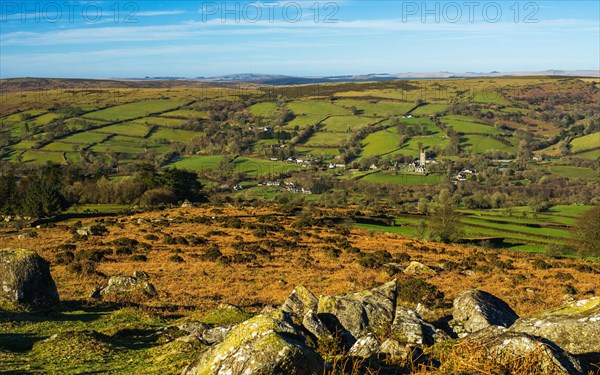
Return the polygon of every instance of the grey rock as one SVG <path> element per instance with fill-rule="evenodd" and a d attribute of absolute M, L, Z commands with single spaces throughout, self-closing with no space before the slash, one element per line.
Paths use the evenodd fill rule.
<path fill-rule="evenodd" d="M 111 276 L 108 281 L 108 285 L 100 290 L 99 294 L 103 297 L 108 296 L 126 297 L 130 295 L 144 295 L 148 297 L 152 297 L 157 295 L 157 292 L 154 286 L 146 280 L 130 276 Z"/>
<path fill-rule="evenodd" d="M 333 336 L 332 334 L 325 325 L 318 317 L 316 313 L 313 312 L 313 310 L 309 310 L 305 315 L 302 322 L 303 327 L 316 337 L 318 339 L 323 339 L 332 338 Z"/>
<path fill-rule="evenodd" d="M 545 374 L 560 375 L 581 375 L 585 374 L 584 368 L 580 362 L 571 355 L 552 343 L 542 341 L 532 336 L 523 333 L 509 332 L 503 327 L 491 326 L 487 328 L 467 337 L 465 340 L 469 340 L 473 342 L 478 346 L 483 346 L 487 353 L 488 357 L 506 363 L 514 359 L 533 356 Z"/>
<path fill-rule="evenodd" d="M 195 321 L 187 321 L 189 322 L 185 322 L 178 327 L 181 330 L 189 333 L 190 335 L 198 337 L 202 337 L 203 333 L 210 329 L 210 327 L 206 324 L 201 322 Z"/>
<path fill-rule="evenodd" d="M 218 375 L 237 375 L 245 374 L 266 375 L 270 374 L 279 375 L 310 375 L 323 373 L 324 367 L 324 361 L 318 354 L 304 343 L 302 338 L 294 327 L 286 322 L 262 315 L 259 315 L 240 324 L 233 329 L 222 343 L 216 345 L 203 352 L 198 358 L 183 371 L 183 375 L 213 374 Z"/>
<path fill-rule="evenodd" d="M 397 282 L 395 280 L 370 290 L 338 296 L 328 296 L 320 298 L 318 306 L 318 316 L 325 323 L 329 330 L 333 332 L 338 329 L 341 328 L 350 333 L 354 339 L 364 336 L 368 333 L 380 330 L 391 325 L 393 321 L 396 306 L 397 290 Z"/>
<path fill-rule="evenodd" d="M 534 317 L 530 318 L 523 318 L 518 320 L 510 327 L 509 331 L 526 333 L 531 335 L 549 340 L 572 354 L 581 355 L 600 352 L 600 297 L 595 297 L 590 299 L 572 302 L 567 304 L 561 308 L 541 313 Z"/>
<path fill-rule="evenodd" d="M 412 310 L 401 306 L 397 306 L 393 323 L 391 327 L 391 332 L 392 336 L 402 342 L 413 344 L 432 344 L 433 340 L 431 336 L 435 330 L 434 328 L 423 321 L 419 314 Z"/>
<path fill-rule="evenodd" d="M 92 235 L 92 231 L 91 231 L 90 227 L 82 227 L 78 229 L 77 229 L 76 233 L 81 236 L 90 236 Z"/>
<path fill-rule="evenodd" d="M 298 317 L 303 317 L 307 311 L 312 310 L 316 312 L 318 304 L 318 300 L 308 289 L 301 285 L 299 285 L 292 291 L 290 295 L 286 300 L 281 307 L 281 310 L 295 315 Z"/>
<path fill-rule="evenodd" d="M 59 304 L 59 295 L 54 281 L 51 275 L 49 263 L 38 255 L 34 251 L 23 249 L 0 249 L 0 300 L 22 305 L 32 309 L 45 309 Z"/>
<path fill-rule="evenodd" d="M 372 333 L 368 333 L 368 334 L 358 339 L 348 352 L 349 356 L 362 358 L 366 359 L 375 358 L 380 351 L 381 347 L 379 342 L 376 338 Z"/>
<path fill-rule="evenodd" d="M 421 263 L 416 261 L 412 261 L 403 271 L 405 274 L 416 275 L 431 275 L 436 274 L 436 271 L 429 267 Z"/>
<path fill-rule="evenodd" d="M 202 333 L 201 337 L 203 341 L 210 345 L 223 342 L 229 333 L 235 326 L 223 326 L 221 327 L 216 327 L 206 330 Z"/>
<path fill-rule="evenodd" d="M 511 326 L 519 317 L 510 306 L 500 299 L 487 292 L 476 290 L 468 290 L 459 294 L 454 300 L 453 304 L 454 308 L 453 315 L 453 320 L 449 323 L 452 328 L 459 337 L 485 328 L 492 325 L 507 327 Z"/>
<path fill-rule="evenodd" d="M 410 358 L 412 363 L 416 360 L 421 357 L 423 353 L 422 349 L 418 346 L 402 343 L 395 339 L 388 339 L 382 343 L 380 348 L 380 352 L 388 356 L 401 362 L 407 362 Z"/>

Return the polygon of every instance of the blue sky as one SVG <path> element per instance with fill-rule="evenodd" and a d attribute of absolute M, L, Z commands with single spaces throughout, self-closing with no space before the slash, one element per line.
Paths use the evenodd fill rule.
<path fill-rule="evenodd" d="M 600 9 L 598 1 L 465 1 L 447 2 L 347 0 L 333 1 L 171 1 L 22 1 L 0 0 L 0 77 L 78 77 L 95 78 L 161 76 L 204 77 L 235 73 L 264 73 L 309 76 L 380 73 L 453 71 L 468 72 L 600 69 Z"/>

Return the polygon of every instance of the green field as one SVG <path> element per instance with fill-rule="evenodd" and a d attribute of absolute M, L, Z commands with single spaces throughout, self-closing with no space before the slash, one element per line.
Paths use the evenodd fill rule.
<path fill-rule="evenodd" d="M 324 148 L 296 147 L 296 150 L 303 154 L 308 154 L 314 157 L 322 157 L 327 160 L 329 160 L 340 154 L 339 149 L 337 148 Z"/>
<path fill-rule="evenodd" d="M 351 133 L 338 133 L 324 132 L 320 131 L 311 136 L 304 146 L 311 147 L 341 147 L 345 145 L 351 137 Z"/>
<path fill-rule="evenodd" d="M 54 151 L 65 152 L 74 151 L 74 148 L 77 147 L 81 148 L 81 146 L 77 144 L 73 144 L 61 142 L 53 142 L 43 147 L 41 150 L 46 151 Z"/>
<path fill-rule="evenodd" d="M 494 139 L 490 137 L 482 135 L 467 135 L 462 138 L 465 141 L 461 143 L 461 147 L 465 148 L 469 148 L 475 153 L 482 153 L 491 150 L 497 150 L 509 152 L 515 151 L 516 147 L 513 145 L 509 146 Z"/>
<path fill-rule="evenodd" d="M 354 132 L 366 127 L 374 122 L 372 118 L 367 118 L 355 116 L 333 116 L 324 121 L 322 131 L 337 133 L 347 133 Z"/>
<path fill-rule="evenodd" d="M 298 127 L 298 129 L 302 129 L 310 125 L 316 124 L 322 121 L 326 116 L 316 115 L 308 115 L 306 116 L 297 116 L 284 127 L 283 129 L 292 130 Z"/>
<path fill-rule="evenodd" d="M 499 134 L 500 132 L 493 127 L 488 125 L 477 123 L 473 118 L 465 116 L 453 115 L 442 117 L 441 121 L 445 123 L 459 133 L 464 134 Z"/>
<path fill-rule="evenodd" d="M 94 143 L 100 142 L 106 138 L 109 134 L 104 134 L 92 131 L 87 131 L 85 132 L 77 133 L 62 139 L 62 142 L 68 143 L 88 145 Z"/>
<path fill-rule="evenodd" d="M 590 151 L 581 153 L 574 155 L 575 157 L 580 158 L 587 159 L 596 160 L 600 158 L 600 149 Z"/>
<path fill-rule="evenodd" d="M 434 115 L 438 113 L 443 113 L 448 107 L 447 105 L 441 104 L 426 104 L 428 105 L 421 106 L 411 112 L 411 114 L 419 116 L 420 115 Z"/>
<path fill-rule="evenodd" d="M 389 128 L 368 135 L 362 142 L 363 147 L 362 152 L 362 156 L 371 156 L 385 154 L 389 153 L 399 148 L 399 139 L 398 134 L 395 128 Z"/>
<path fill-rule="evenodd" d="M 96 130 L 96 132 L 109 134 L 113 134 L 129 136 L 136 137 L 145 137 L 149 133 L 150 129 L 148 126 L 141 124 L 133 122 L 127 122 L 123 123 L 104 127 Z"/>
<path fill-rule="evenodd" d="M 206 118 L 208 114 L 204 111 L 199 111 L 187 109 L 180 109 L 178 110 L 172 111 L 164 113 L 161 114 L 161 117 L 186 118 L 184 119 L 193 118 Z"/>
<path fill-rule="evenodd" d="M 239 173 L 244 173 L 248 176 L 262 176 L 272 174 L 293 171 L 297 171 L 303 167 L 283 162 L 275 162 L 261 159 L 244 157 L 238 157 L 233 162 L 234 172 Z M 169 167 L 174 167 L 182 169 L 198 171 L 201 170 L 214 169 L 218 168 L 224 157 L 222 156 L 191 156 L 183 159 L 169 165 Z"/>
<path fill-rule="evenodd" d="M 578 152 L 591 149 L 600 148 L 600 132 L 597 132 L 581 137 L 575 139 L 570 142 L 572 152 Z"/>
<path fill-rule="evenodd" d="M 297 101 L 291 102 L 287 104 L 287 108 L 294 112 L 296 116 L 307 115 L 316 115 L 324 117 L 331 115 L 353 115 L 350 111 L 335 105 L 328 101 L 323 101 L 306 100 L 302 101 Z"/>
<path fill-rule="evenodd" d="M 341 100 L 337 100 L 335 104 L 348 109 L 354 106 L 359 111 L 359 115 L 375 117 L 387 117 L 390 115 L 404 115 L 416 105 L 413 103 L 408 103 L 385 101 L 370 102 L 369 101 Z"/>
<path fill-rule="evenodd" d="M 360 181 L 383 184 L 404 185 L 434 185 L 440 183 L 442 180 L 441 176 L 432 174 L 426 176 L 422 175 L 406 174 L 395 175 L 391 172 L 386 172 L 380 171 L 378 172 L 372 173 L 360 178 Z"/>
<path fill-rule="evenodd" d="M 159 126 L 176 128 L 180 127 L 185 124 L 186 120 L 176 118 L 156 117 L 146 117 L 148 118 L 139 119 L 132 122 L 138 124 L 158 125 Z"/>
<path fill-rule="evenodd" d="M 160 128 L 152 133 L 152 135 L 148 138 L 153 140 L 164 139 L 173 142 L 185 143 L 197 136 L 202 136 L 205 134 L 201 132 L 196 132 L 185 130 L 175 129 L 171 129 Z"/>
<path fill-rule="evenodd" d="M 599 178 L 600 176 L 599 172 L 589 168 L 584 168 L 568 166 L 551 166 L 551 171 L 563 177 L 572 178 Z"/>
<path fill-rule="evenodd" d="M 263 103 L 258 103 L 253 105 L 250 107 L 250 111 L 253 115 L 257 116 L 261 116 L 267 118 L 271 116 L 275 111 L 276 113 L 277 108 L 276 104 L 272 102 L 261 102 Z"/>
<path fill-rule="evenodd" d="M 35 150 L 31 150 L 23 152 L 23 161 L 32 163 L 37 164 L 45 164 L 50 161 L 56 163 L 64 163 L 63 153 L 59 152 L 47 152 Z"/>
<path fill-rule="evenodd" d="M 13 149 L 18 150 L 29 150 L 33 148 L 37 143 L 37 142 L 30 140 L 24 140 L 12 146 Z"/>
<path fill-rule="evenodd" d="M 151 114 L 163 112 L 177 108 L 185 103 L 181 101 L 169 100 L 146 100 L 117 106 L 86 114 L 84 117 L 93 119 L 97 119 L 109 121 L 118 121 L 131 119 L 141 117 L 145 117 Z"/>

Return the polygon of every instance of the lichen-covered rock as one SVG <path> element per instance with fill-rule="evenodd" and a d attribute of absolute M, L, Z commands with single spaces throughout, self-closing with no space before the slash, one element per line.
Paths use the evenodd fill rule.
<path fill-rule="evenodd" d="M 434 327 L 423 320 L 418 313 L 410 309 L 401 306 L 397 306 L 393 323 L 391 327 L 391 335 L 401 342 L 412 344 L 417 344 L 421 345 L 426 344 L 433 344 L 433 339 L 432 337 L 435 331 Z"/>
<path fill-rule="evenodd" d="M 465 339 L 474 342 L 476 347 L 481 347 L 485 348 L 488 358 L 491 358 L 502 363 L 508 363 L 519 358 L 528 358 L 538 366 L 542 370 L 544 374 L 553 375 L 581 375 L 585 373 L 584 368 L 578 360 L 557 346 L 551 343 L 542 341 L 532 336 L 523 333 L 509 332 L 502 327 L 492 326 L 471 335 Z"/>
<path fill-rule="evenodd" d="M 403 271 L 405 274 L 416 275 L 431 275 L 436 273 L 436 271 L 429 267 L 421 263 L 416 261 L 412 261 Z"/>
<path fill-rule="evenodd" d="M 34 309 L 41 309 L 51 307 L 59 303 L 59 297 L 57 289 L 50 272 L 49 263 L 42 258 L 33 251 L 22 249 L 2 249 L 0 252 L 0 300 L 6 301 Z"/>
<path fill-rule="evenodd" d="M 193 336 L 200 337 L 201 337 L 203 333 L 210 329 L 210 327 L 206 324 L 201 322 L 195 321 L 188 321 L 178 326 L 179 329 L 188 333 Z"/>
<path fill-rule="evenodd" d="M 368 333 L 368 334 L 358 339 L 348 352 L 348 355 L 352 357 L 357 357 L 367 359 L 374 358 L 379 354 L 381 346 L 378 340 L 372 333 Z"/>
<path fill-rule="evenodd" d="M 183 371 L 183 375 L 197 375 L 218 374 L 239 375 L 243 374 L 262 375 L 274 374 L 309 375 L 323 373 L 324 363 L 323 359 L 303 342 L 302 338 L 294 327 L 286 322 L 265 316 L 259 315 L 240 324 L 233 329 L 222 343 L 210 348 L 201 354 L 198 359 L 191 364 Z"/>
<path fill-rule="evenodd" d="M 205 342 L 210 345 L 217 344 L 215 343 L 220 343 L 225 340 L 230 331 L 235 327 L 233 326 L 223 326 L 219 327 L 216 327 L 208 329 L 202 332 L 201 338 Z"/>
<path fill-rule="evenodd" d="M 468 290 L 459 294 L 454 300 L 453 304 L 454 308 L 453 315 L 453 320 L 449 323 L 455 333 L 462 337 L 469 333 L 475 332 L 492 325 L 507 327 L 511 326 L 519 317 L 507 303 L 487 292 L 476 290 Z"/>
<path fill-rule="evenodd" d="M 318 317 L 316 313 L 313 312 L 313 310 L 309 310 L 303 318 L 302 324 L 304 328 L 312 334 L 318 339 L 323 339 L 332 338 L 333 336 L 332 334 L 325 325 Z"/>
<path fill-rule="evenodd" d="M 517 320 L 509 330 L 513 332 L 520 332 L 543 338 L 551 341 L 572 354 L 580 355 L 600 352 L 600 297 L 595 297 L 590 299 L 578 301 L 567 304 L 561 308 L 542 313 L 532 318 L 524 318 Z"/>
<path fill-rule="evenodd" d="M 422 356 L 423 352 L 421 347 L 404 343 L 402 343 L 395 339 L 388 339 L 382 343 L 380 348 L 380 352 L 388 356 L 392 359 L 396 360 L 402 363 L 407 361 L 414 362 Z"/>
<path fill-rule="evenodd" d="M 292 291 L 290 295 L 286 300 L 281 307 L 281 310 L 295 315 L 301 318 L 310 310 L 316 311 L 318 304 L 318 300 L 308 289 L 301 285 L 299 285 Z"/>
<path fill-rule="evenodd" d="M 395 280 L 370 290 L 338 296 L 328 296 L 320 298 L 318 306 L 318 316 L 332 332 L 341 327 L 352 335 L 354 339 L 361 337 L 367 334 L 390 326 L 393 322 L 396 305 L 397 291 L 397 282 Z"/>
<path fill-rule="evenodd" d="M 148 282 L 146 277 L 142 278 L 131 276 L 119 276 L 111 276 L 108 281 L 108 285 L 100 290 L 98 294 L 102 297 L 109 296 L 113 296 L 119 298 L 126 298 L 129 296 L 141 296 L 152 297 L 157 295 L 157 292 L 154 286 L 149 282 Z"/>

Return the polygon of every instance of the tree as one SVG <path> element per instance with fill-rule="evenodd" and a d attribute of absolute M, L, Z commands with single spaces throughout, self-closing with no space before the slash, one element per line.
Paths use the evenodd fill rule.
<path fill-rule="evenodd" d="M 443 189 L 438 200 L 441 204 L 430 218 L 427 228 L 431 240 L 438 241 L 446 243 L 455 242 L 462 236 L 462 232 L 459 213 L 458 215 L 454 209 L 449 190 Z"/>
<path fill-rule="evenodd" d="M 4 175 L 0 175 L 0 214 L 7 215 L 14 214 L 15 209 L 17 200 L 16 184 L 16 180 L 15 176 L 11 173 Z"/>
<path fill-rule="evenodd" d="M 49 217 L 57 215 L 68 206 L 64 197 L 60 191 L 59 186 L 53 184 L 47 179 L 35 179 L 29 186 L 22 202 L 22 210 L 25 215 L 38 218 Z"/>
<path fill-rule="evenodd" d="M 583 257 L 591 256 L 600 257 L 600 206 L 596 206 L 580 216 L 575 225 L 572 232 L 572 235 L 575 241 L 575 246 L 579 255 Z"/>
<path fill-rule="evenodd" d="M 178 199 L 183 200 L 197 201 L 202 199 L 203 197 L 201 193 L 202 185 L 198 179 L 198 174 L 174 168 L 171 169 L 167 169 L 161 174 L 160 178 L 163 187 L 170 189 Z"/>

